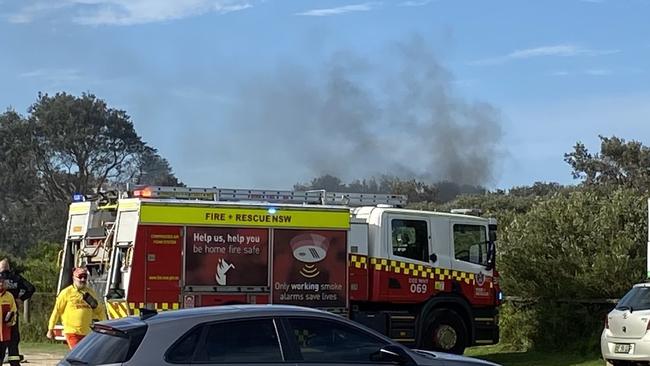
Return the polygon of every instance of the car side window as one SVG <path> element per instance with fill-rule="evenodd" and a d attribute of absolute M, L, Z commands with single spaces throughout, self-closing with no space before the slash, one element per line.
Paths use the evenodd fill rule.
<path fill-rule="evenodd" d="M 387 344 L 382 340 L 351 326 L 330 321 L 317 319 L 291 318 L 289 322 L 303 361 L 308 362 L 330 363 L 353 362 L 371 362 L 377 355 L 379 350 Z"/>
<path fill-rule="evenodd" d="M 197 327 L 182 336 L 180 340 L 175 343 L 166 353 L 166 360 L 171 363 L 191 363 L 196 346 L 199 341 L 203 327 Z"/>
<path fill-rule="evenodd" d="M 260 319 L 257 320 L 221 322 L 207 325 L 206 334 L 197 349 L 193 362 L 198 363 L 233 363 L 270 362 L 282 362 L 283 358 L 281 348 L 273 319 Z"/>

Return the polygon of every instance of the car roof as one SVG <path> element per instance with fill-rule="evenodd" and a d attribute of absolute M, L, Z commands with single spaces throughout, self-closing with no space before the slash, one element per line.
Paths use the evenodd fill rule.
<path fill-rule="evenodd" d="M 303 307 L 287 305 L 257 305 L 250 304 L 246 305 L 232 305 L 212 306 L 182 309 L 171 311 L 164 311 L 145 319 L 145 322 L 150 323 L 173 321 L 180 319 L 196 318 L 217 319 L 223 320 L 232 318 L 233 319 L 252 317 L 277 316 L 288 316 L 305 315 L 329 317 L 336 317 L 336 315 L 323 311 L 315 309 Z"/>

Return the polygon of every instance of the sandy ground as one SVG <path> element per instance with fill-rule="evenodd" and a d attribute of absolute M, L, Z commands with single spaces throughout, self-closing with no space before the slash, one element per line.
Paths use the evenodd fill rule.
<path fill-rule="evenodd" d="M 24 357 L 23 365 L 55 365 L 64 357 L 68 350 L 67 346 L 60 344 L 45 343 L 41 344 L 35 343 L 26 343 L 21 345 L 20 350 Z"/>
<path fill-rule="evenodd" d="M 24 360 L 22 364 L 29 365 L 39 365 L 45 366 L 56 365 L 59 360 L 61 360 L 65 353 L 53 353 L 31 352 L 24 352 Z"/>

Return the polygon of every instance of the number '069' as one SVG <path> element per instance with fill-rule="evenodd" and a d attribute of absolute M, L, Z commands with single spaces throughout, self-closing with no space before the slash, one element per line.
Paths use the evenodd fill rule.
<path fill-rule="evenodd" d="M 413 293 L 426 293 L 427 291 L 427 284 L 411 284 L 410 287 L 410 292 Z"/>

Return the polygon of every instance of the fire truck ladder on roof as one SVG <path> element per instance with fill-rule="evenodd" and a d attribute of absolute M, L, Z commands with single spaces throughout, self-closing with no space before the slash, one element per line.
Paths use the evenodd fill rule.
<path fill-rule="evenodd" d="M 297 191 L 281 190 L 230 189 L 218 188 L 178 187 L 155 186 L 149 186 L 134 190 L 134 196 L 146 198 L 160 198 L 221 201 L 251 201 L 277 203 L 334 205 L 342 205 L 353 207 L 384 204 L 399 207 L 406 205 L 407 199 L 406 195 L 338 192 L 328 192 L 324 190 Z"/>

